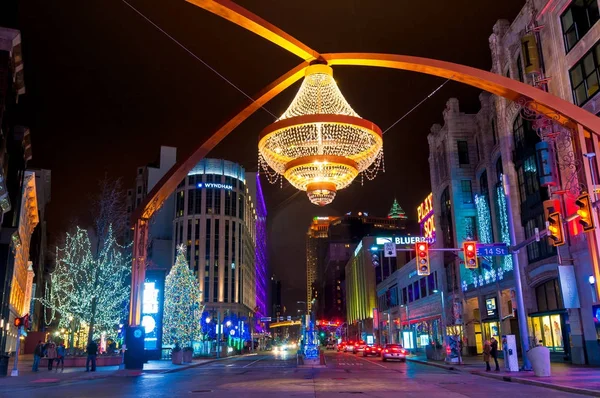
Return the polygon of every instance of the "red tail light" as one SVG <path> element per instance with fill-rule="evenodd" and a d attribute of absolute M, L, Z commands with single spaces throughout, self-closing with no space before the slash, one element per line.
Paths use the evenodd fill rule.
<path fill-rule="evenodd" d="M 359 344 L 355 343 L 355 347 L 358 347 L 358 345 Z"/>
<path fill-rule="evenodd" d="M 384 350 L 386 351 L 384 352 L 389 353 L 389 350 L 387 349 Z"/>

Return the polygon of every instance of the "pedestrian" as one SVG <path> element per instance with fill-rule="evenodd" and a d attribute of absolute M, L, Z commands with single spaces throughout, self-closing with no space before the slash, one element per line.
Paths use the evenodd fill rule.
<path fill-rule="evenodd" d="M 498 360 L 498 342 L 493 336 L 491 339 L 491 349 L 490 353 L 495 362 L 495 371 L 500 371 Z"/>
<path fill-rule="evenodd" d="M 91 364 L 91 370 L 92 372 L 96 371 L 96 357 L 98 349 L 98 346 L 95 341 L 91 340 L 88 344 L 86 348 L 87 355 L 86 366 L 86 372 L 90 372 L 90 362 Z"/>
<path fill-rule="evenodd" d="M 40 360 L 43 355 L 43 342 L 40 340 L 36 346 L 34 350 L 34 359 L 32 369 L 33 372 L 37 372 L 38 370 Z"/>
<path fill-rule="evenodd" d="M 66 354 L 66 350 L 63 342 L 57 348 L 56 370 L 58 372 L 59 365 L 62 365 L 61 370 L 64 371 L 64 358 Z"/>
<path fill-rule="evenodd" d="M 46 356 L 48 360 L 48 370 L 51 371 L 52 369 L 54 360 L 57 358 L 57 352 L 56 347 L 54 343 L 50 343 L 49 347 L 48 347 L 46 352 Z"/>
<path fill-rule="evenodd" d="M 484 345 L 483 352 L 483 359 L 486 364 L 486 371 L 491 371 L 490 365 L 489 363 L 490 359 L 491 345 L 489 340 L 486 340 Z"/>

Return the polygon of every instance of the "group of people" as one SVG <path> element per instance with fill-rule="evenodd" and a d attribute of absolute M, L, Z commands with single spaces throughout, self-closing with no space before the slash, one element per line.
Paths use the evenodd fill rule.
<path fill-rule="evenodd" d="M 490 340 L 486 340 L 484 345 L 483 352 L 483 358 L 486 364 L 486 371 L 491 371 L 490 363 L 490 359 L 494 358 L 495 366 L 495 371 L 500 371 L 498 360 L 498 342 L 493 336 Z"/>
<path fill-rule="evenodd" d="M 44 343 L 40 340 L 36 346 L 34 353 L 34 359 L 32 369 L 33 373 L 38 371 L 39 363 L 42 357 L 46 357 L 48 361 L 48 369 L 49 371 L 53 370 L 53 365 L 56 361 L 56 372 L 62 364 L 62 370 L 64 370 L 64 358 L 66 354 L 66 350 L 64 344 L 57 345 L 53 342 L 49 340 L 47 343 Z"/>
<path fill-rule="evenodd" d="M 61 370 L 64 370 L 64 360 L 66 353 L 66 349 L 63 343 L 57 345 L 53 342 L 49 340 L 46 344 L 40 340 L 36 346 L 34 353 L 34 359 L 32 369 L 33 372 L 37 372 L 41 358 L 45 357 L 48 361 L 48 369 L 49 371 L 53 370 L 53 364 L 56 363 L 56 372 L 61 366 Z M 91 341 L 86 348 L 87 357 L 86 362 L 86 372 L 92 371 L 92 372 L 96 371 L 96 358 L 98 351 L 98 345 L 95 341 Z"/>

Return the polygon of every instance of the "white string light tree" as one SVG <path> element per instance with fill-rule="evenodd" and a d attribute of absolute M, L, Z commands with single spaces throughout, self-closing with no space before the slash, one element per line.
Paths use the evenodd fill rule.
<path fill-rule="evenodd" d="M 185 348 L 191 348 L 194 341 L 199 341 L 201 337 L 201 315 L 203 311 L 200 300 L 201 293 L 198 280 L 190 269 L 186 257 L 186 248 L 183 244 L 177 247 L 177 257 L 174 265 L 166 278 L 165 285 L 165 295 L 163 329 L 163 344 L 168 345 L 180 344 Z"/>
<path fill-rule="evenodd" d="M 129 292 L 130 259 L 126 253 L 130 250 L 118 244 L 110 225 L 103 240 L 98 246 L 98 252 L 95 257 L 92 252 L 92 244 L 87 231 L 78 227 L 73 234 L 67 232 L 63 247 L 58 247 L 56 253 L 56 268 L 51 274 L 51 286 L 42 302 L 45 307 L 51 311 L 52 316 L 51 323 L 57 313 L 60 317 L 58 327 L 69 329 L 74 333 L 79 326 L 89 328 L 88 339 L 99 338 L 101 332 L 113 333 L 125 318 Z"/>

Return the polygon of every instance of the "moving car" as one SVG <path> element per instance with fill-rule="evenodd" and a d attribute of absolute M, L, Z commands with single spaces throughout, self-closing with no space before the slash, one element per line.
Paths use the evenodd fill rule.
<path fill-rule="evenodd" d="M 329 350 L 334 350 L 335 348 L 335 343 L 333 341 L 329 341 L 326 346 L 326 349 Z"/>
<path fill-rule="evenodd" d="M 401 345 L 397 344 L 386 344 L 383 348 L 381 355 L 382 357 L 382 361 L 385 361 L 389 359 L 399 360 L 405 363 L 407 352 L 402 347 Z"/>
<path fill-rule="evenodd" d="M 355 342 L 351 340 L 350 340 L 345 344 L 344 348 L 344 352 L 354 352 L 355 346 Z"/>
<path fill-rule="evenodd" d="M 370 355 L 376 356 L 380 356 L 383 349 L 380 345 L 374 345 L 370 346 L 366 346 L 363 352 L 363 357 L 366 357 Z"/>
<path fill-rule="evenodd" d="M 346 342 L 340 342 L 337 346 L 337 350 L 338 352 L 345 351 L 345 348 Z"/>
<path fill-rule="evenodd" d="M 360 353 L 364 352 L 364 351 L 367 346 L 365 341 L 361 340 L 359 341 L 357 341 L 354 345 L 354 351 L 353 351 L 355 354 L 360 352 Z"/>

